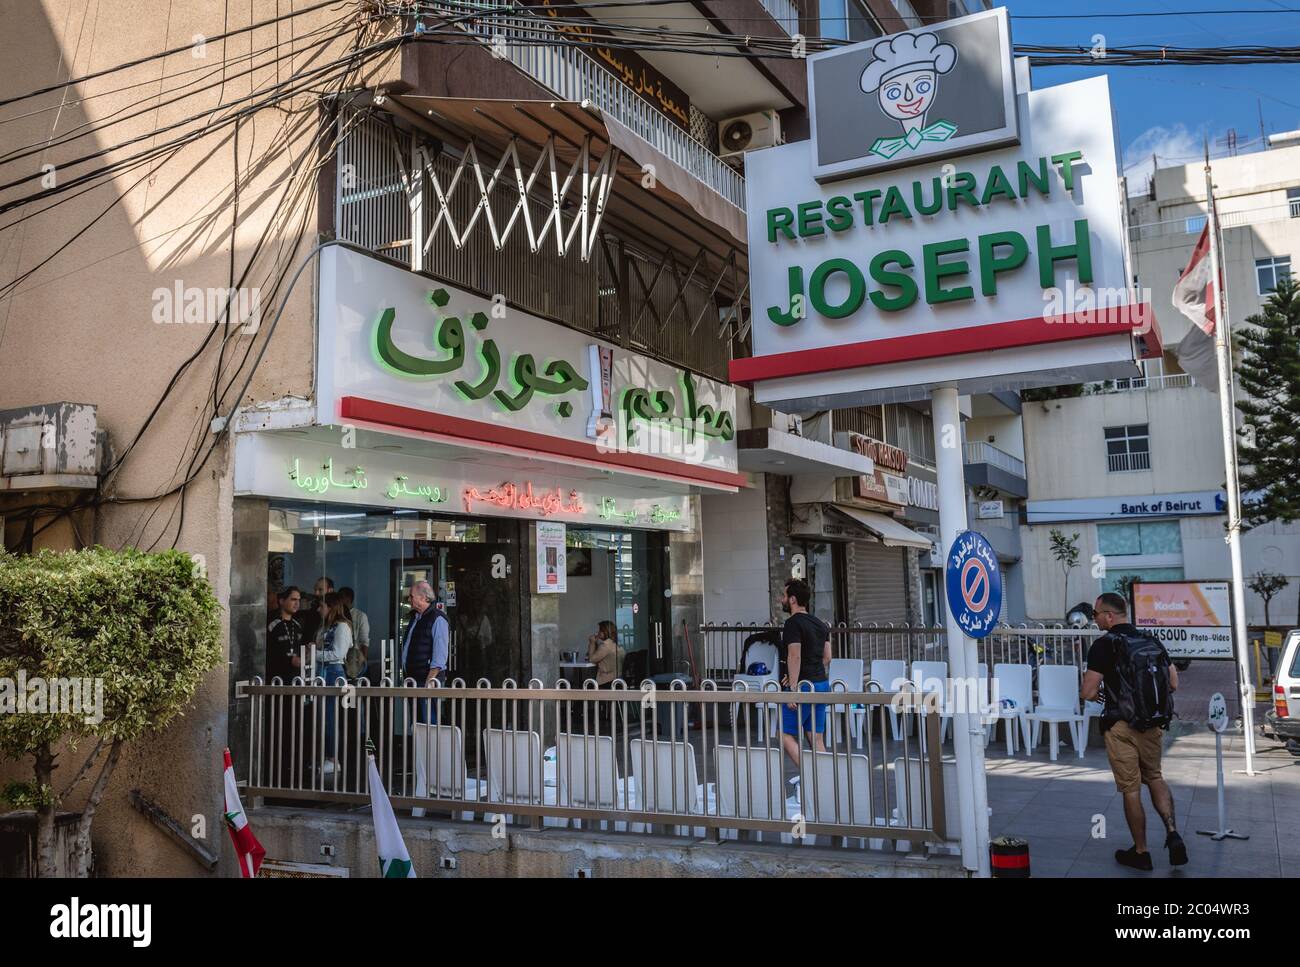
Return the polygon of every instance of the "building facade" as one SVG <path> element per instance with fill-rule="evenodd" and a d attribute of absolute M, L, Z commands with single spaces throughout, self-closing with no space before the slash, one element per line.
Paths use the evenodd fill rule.
<path fill-rule="evenodd" d="M 395 676 L 410 585 L 428 579 L 452 623 L 452 677 L 554 681 L 564 652 L 579 651 L 602 619 L 618 626 L 624 677 L 676 676 L 688 665 L 687 634 L 706 620 L 769 620 L 786 576 L 808 575 L 821 613 L 838 621 L 928 622 L 939 593 L 919 565 L 932 527 L 933 435 L 924 412 L 902 406 L 799 421 L 759 406 L 725 378 L 728 360 L 748 352 L 743 150 L 808 135 L 804 62 L 552 44 L 582 11 L 542 0 L 526 12 L 487 9 L 450 27 L 401 12 L 362 20 L 324 9 L 287 13 L 267 0 L 233 11 L 150 0 L 100 18 L 88 34 L 53 0 L 27 0 L 0 40 L 6 71 L 0 99 L 75 80 L 0 127 L 6 181 L 44 172 L 0 193 L 0 418 L 8 442 L 71 414 L 56 468 L 5 456 L 0 503 L 5 548 L 177 547 L 201 562 L 226 613 L 227 666 L 210 676 L 178 725 L 126 752 L 97 815 L 96 866 L 101 874 L 203 875 L 205 868 L 130 806 L 136 788 L 184 828 L 198 815 L 220 830 L 222 748 L 248 756 L 249 721 L 239 686 L 279 667 L 266 631 L 284 588 L 351 587 L 370 624 L 369 677 Z M 678 27 L 781 39 L 819 35 L 816 4 L 770 0 L 697 0 Z M 839 23 L 866 37 L 962 12 L 937 5 L 850 1 Z M 0 762 L 0 781 L 27 775 L 28 763 Z M 640 26 L 634 10 L 608 10 L 602 20 Z"/>
<path fill-rule="evenodd" d="M 1131 186 L 1127 202 L 1131 245 L 1138 285 L 1148 289 L 1166 349 L 1163 359 L 1147 361 L 1144 379 L 1086 386 L 1024 404 L 1024 433 L 1029 490 L 1023 541 L 1027 566 L 1027 609 L 1037 619 L 1062 620 L 1068 608 L 1137 579 L 1230 579 L 1229 553 L 1224 540 L 1225 474 L 1218 395 L 1182 371 L 1175 351 L 1191 324 L 1172 304 L 1172 291 L 1205 224 L 1207 207 L 1203 163 L 1156 169 L 1149 186 Z M 1277 279 L 1290 276 L 1292 259 L 1300 256 L 1300 149 L 1292 135 L 1273 136 L 1271 150 L 1213 160 L 1212 166 L 1223 237 L 1223 267 L 1230 322 L 1238 330 L 1259 309 Z M 1294 624 L 1300 568 L 1300 525 L 1273 522 L 1246 531 L 1242 543 L 1245 574 L 1273 572 L 1289 577 L 1291 584 L 1270 603 L 1273 624 Z M 1081 565 L 1066 573 L 1051 554 L 1051 531 L 1077 541 Z M 1263 601 L 1247 588 L 1248 624 L 1265 623 Z"/>

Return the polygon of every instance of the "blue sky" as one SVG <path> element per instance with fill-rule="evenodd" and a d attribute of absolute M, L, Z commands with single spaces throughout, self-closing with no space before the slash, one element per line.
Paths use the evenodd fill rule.
<path fill-rule="evenodd" d="M 1259 148 L 1261 106 L 1266 133 L 1300 129 L 1300 64 L 1230 66 L 1106 67 L 1034 67 L 1034 85 L 1039 88 L 1101 73 L 1108 74 L 1119 127 L 1119 141 L 1131 183 L 1143 184 L 1154 152 L 1162 165 L 1193 161 L 1202 154 L 1203 137 L 1209 136 L 1212 155 L 1226 154 L 1226 147 L 1213 143 L 1235 128 L 1240 152 Z M 1300 45 L 1300 0 L 1084 0 L 1078 4 L 1057 0 L 1006 0 L 1012 16 L 1012 34 L 1014 42 L 1092 47 L 1094 34 L 1103 34 L 1108 47 L 1138 44 L 1182 46 Z M 1107 19 L 1094 16 L 1099 13 L 1164 11 L 1172 15 Z M 1073 19 L 1020 19 L 1025 14 L 1069 14 Z M 1185 17 L 1181 12 L 1231 10 L 1235 13 Z M 1244 12 L 1251 10 L 1276 10 L 1276 15 Z"/>

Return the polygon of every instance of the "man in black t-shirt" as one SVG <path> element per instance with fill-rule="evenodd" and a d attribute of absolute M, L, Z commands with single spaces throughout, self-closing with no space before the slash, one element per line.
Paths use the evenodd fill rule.
<path fill-rule="evenodd" d="M 291 682 L 294 677 L 303 674 L 300 669 L 300 649 L 304 640 L 303 630 L 298 615 L 302 594 L 296 586 L 288 586 L 278 593 L 278 612 L 268 625 L 266 654 L 268 679 L 278 676 L 285 683 Z"/>
<path fill-rule="evenodd" d="M 812 590 L 803 579 L 793 579 L 786 583 L 781 601 L 782 610 L 790 615 L 782 627 L 781 639 L 786 651 L 787 673 L 782 685 L 786 690 L 829 692 L 828 672 L 831 656 L 829 629 L 825 622 L 807 612 Z M 792 703 L 783 708 L 783 748 L 796 767 L 800 767 L 800 733 L 807 734 L 816 751 L 825 751 L 824 740 L 827 706 Z"/>
<path fill-rule="evenodd" d="M 1119 649 L 1127 649 L 1129 640 L 1148 637 L 1127 620 L 1127 601 L 1120 595 L 1109 591 L 1096 599 L 1094 621 L 1104 633 L 1092 644 L 1087 657 L 1087 670 L 1082 681 L 1082 698 L 1087 701 L 1095 701 L 1100 693 L 1104 695 L 1104 710 L 1099 723 L 1118 790 L 1122 794 L 1126 820 L 1134 840 L 1133 848 L 1115 851 L 1116 860 L 1123 865 L 1142 870 L 1153 868 L 1146 840 L 1146 819 L 1141 797 L 1141 786 L 1147 784 L 1153 805 L 1167 829 L 1166 845 L 1172 866 L 1183 865 L 1188 861 L 1186 847 L 1177 830 L 1172 795 L 1161 773 L 1163 729 L 1155 727 L 1140 731 L 1121 717 L 1117 699 L 1121 688 L 1118 658 L 1127 657 Z M 1168 668 L 1170 692 L 1178 687 L 1178 672 L 1170 663 Z"/>

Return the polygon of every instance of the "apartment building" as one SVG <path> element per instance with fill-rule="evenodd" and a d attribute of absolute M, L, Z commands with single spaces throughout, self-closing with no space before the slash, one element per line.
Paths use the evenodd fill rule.
<path fill-rule="evenodd" d="M 1172 291 L 1206 222 L 1204 162 L 1157 168 L 1149 185 L 1129 185 L 1128 202 L 1131 247 L 1137 284 L 1148 289 L 1166 349 L 1163 359 L 1146 362 L 1145 378 L 1076 388 L 1023 405 L 1029 488 L 1026 521 L 1022 534 L 1029 576 L 1027 604 L 1031 617 L 1060 620 L 1066 609 L 1137 576 L 1150 580 L 1231 578 L 1225 537 L 1225 477 L 1218 396 L 1180 369 L 1175 350 L 1191 324 L 1171 303 Z M 1278 280 L 1290 276 L 1293 258 L 1300 258 L 1300 134 L 1273 135 L 1269 149 L 1213 160 L 1212 168 L 1223 239 L 1223 262 L 1230 322 L 1236 330 L 1248 324 Z M 1297 621 L 1295 588 L 1300 579 L 1300 524 L 1267 523 L 1247 532 L 1242 542 L 1246 576 L 1263 571 L 1284 574 L 1293 583 L 1271 603 L 1270 618 L 1276 624 Z M 1066 575 L 1050 553 L 1051 531 L 1077 536 L 1081 564 Z M 1247 589 L 1248 623 L 1264 624 L 1263 600 Z"/>

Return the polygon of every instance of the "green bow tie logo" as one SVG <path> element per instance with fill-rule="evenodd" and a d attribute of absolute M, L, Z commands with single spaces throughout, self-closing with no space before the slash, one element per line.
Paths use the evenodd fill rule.
<path fill-rule="evenodd" d="M 904 136 L 893 138 L 878 138 L 872 145 L 868 152 L 890 160 L 900 153 L 906 151 L 914 151 L 924 142 L 942 142 L 951 138 L 957 131 L 957 126 L 946 120 L 941 120 L 927 126 L 908 130 Z"/>

